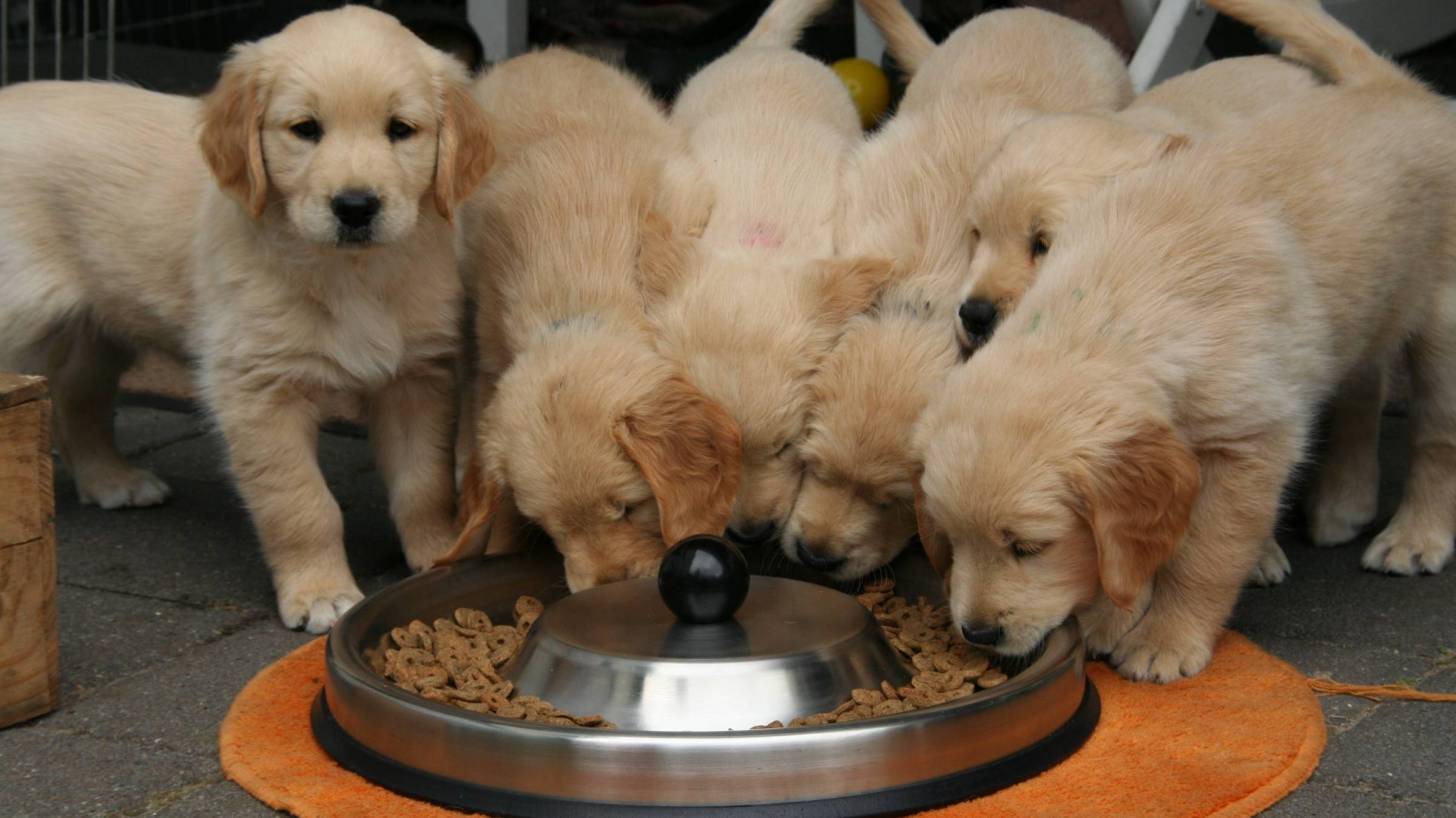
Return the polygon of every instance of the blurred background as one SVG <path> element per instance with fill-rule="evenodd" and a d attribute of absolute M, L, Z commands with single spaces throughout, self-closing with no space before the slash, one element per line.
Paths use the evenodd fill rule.
<path fill-rule="evenodd" d="M 33 79 L 117 78 L 161 91 L 193 94 L 207 90 L 216 78 L 218 64 L 232 43 L 266 36 L 300 15 L 339 4 L 306 0 L 0 0 L 0 29 L 4 33 L 0 67 L 0 84 Z M 667 101 L 693 71 L 733 45 L 768 4 L 765 0 L 377 0 L 367 4 L 394 14 L 430 42 L 457 55 L 475 69 L 484 65 L 488 44 L 498 54 L 557 42 L 624 64 L 644 78 Z M 1456 0 L 1326 0 L 1326 6 L 1383 50 L 1397 54 L 1426 79 L 1449 94 L 1456 92 Z M 1196 0 L 920 0 L 919 17 L 937 41 L 977 12 L 1014 5 L 1035 5 L 1072 16 L 1101 30 L 1131 58 L 1159 5 L 1174 2 L 1211 18 Z M 850 0 L 839 0 L 806 35 L 801 48 L 827 62 L 856 55 L 855 16 Z M 1266 48 L 1251 32 L 1229 20 L 1194 26 L 1192 53 L 1175 61 L 1177 67 L 1190 60 L 1254 53 Z M 882 61 L 894 90 L 904 85 L 889 59 Z M 512 35 L 500 33 L 508 8 Z"/>

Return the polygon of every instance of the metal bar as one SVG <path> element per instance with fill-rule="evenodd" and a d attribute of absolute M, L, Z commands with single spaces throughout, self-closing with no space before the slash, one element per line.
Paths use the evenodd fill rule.
<path fill-rule="evenodd" d="M 35 80 L 35 67 L 36 5 L 35 0 L 28 0 L 27 7 L 28 12 L 27 27 L 27 72 L 29 81 Z"/>
<path fill-rule="evenodd" d="M 106 74 L 107 80 L 115 80 L 115 34 L 117 25 L 116 12 L 116 0 L 107 0 L 107 25 Z"/>
<path fill-rule="evenodd" d="M 0 87 L 5 86 L 8 82 L 9 52 L 9 0 L 0 0 Z"/>
<path fill-rule="evenodd" d="M 63 0 L 53 0 L 54 6 L 54 48 L 55 70 L 55 79 L 62 79 L 63 65 L 63 49 L 62 45 L 63 29 Z"/>
<path fill-rule="evenodd" d="M 90 4 L 90 0 L 82 0 L 82 79 L 90 79 Z"/>
<path fill-rule="evenodd" d="M 1216 15 L 1200 0 L 1161 0 L 1129 66 L 1129 70 L 1135 93 L 1141 93 L 1166 78 L 1191 69 L 1197 65 L 1206 37 Z"/>
<path fill-rule="evenodd" d="M 467 19 L 482 41 L 487 61 L 498 62 L 525 52 L 528 44 L 528 0 L 467 0 Z"/>

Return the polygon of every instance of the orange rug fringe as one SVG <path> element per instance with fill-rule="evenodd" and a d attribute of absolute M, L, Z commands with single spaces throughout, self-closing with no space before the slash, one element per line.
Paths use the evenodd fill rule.
<path fill-rule="evenodd" d="M 1327 739 L 1320 705 L 1304 675 L 1235 634 L 1226 634 L 1210 666 L 1197 677 L 1169 685 L 1127 682 L 1100 662 L 1088 667 L 1102 700 L 1102 720 L 1087 744 L 1067 761 L 1040 776 L 988 796 L 922 813 L 926 818 L 1066 818 L 1137 815 L 1164 818 L 1241 818 L 1259 813 L 1299 786 L 1315 770 Z M 259 673 L 237 697 L 220 730 L 220 757 L 226 775 L 268 806 L 305 818 L 449 818 L 460 813 L 393 794 L 337 766 L 312 740 L 308 711 L 322 684 L 324 639 L 305 645 Z"/>
<path fill-rule="evenodd" d="M 1406 701 L 1448 703 L 1456 703 L 1456 693 L 1445 693 L 1421 691 L 1402 684 L 1367 685 L 1340 683 L 1326 677 L 1312 677 L 1307 680 L 1310 688 L 1317 693 L 1325 695 L 1348 695 L 1375 701 L 1393 700 Z"/>

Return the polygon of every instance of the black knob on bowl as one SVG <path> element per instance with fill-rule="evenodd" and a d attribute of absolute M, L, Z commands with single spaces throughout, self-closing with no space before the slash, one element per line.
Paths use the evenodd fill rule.
<path fill-rule="evenodd" d="M 667 552 L 659 568 L 658 585 L 663 602 L 683 623 L 704 624 L 725 622 L 732 618 L 746 597 L 749 583 L 749 570 L 745 559 L 735 547 L 722 538 L 709 535 L 698 535 L 682 539 Z"/>

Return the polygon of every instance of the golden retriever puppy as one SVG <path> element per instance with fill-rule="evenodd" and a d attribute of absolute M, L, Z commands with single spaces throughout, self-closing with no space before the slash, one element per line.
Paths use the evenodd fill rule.
<path fill-rule="evenodd" d="M 839 204 L 842 167 L 861 136 L 860 122 L 844 86 L 825 65 L 791 49 L 802 28 L 825 0 L 776 0 L 740 45 L 699 72 L 681 91 L 671 120 L 685 135 L 695 172 L 678 174 L 694 187 L 680 199 L 704 190 L 709 209 L 703 211 L 701 234 L 677 277 L 659 279 L 652 313 L 661 333 L 661 349 L 736 420 L 742 434 L 742 470 L 728 532 L 743 543 L 760 543 L 773 539 L 790 510 L 801 472 L 793 447 L 801 434 L 810 408 L 809 376 L 847 318 L 865 308 L 888 272 L 888 263 L 875 259 L 834 259 L 833 223 Z"/>
<path fill-rule="evenodd" d="M 0 365 L 48 374 L 54 390 L 58 436 L 83 500 L 110 508 L 161 502 L 168 489 L 156 476 L 124 463 L 111 439 L 110 418 L 118 378 L 135 350 L 153 346 L 195 361 L 203 399 L 223 434 L 234 479 L 256 525 L 285 625 L 322 633 L 361 596 L 345 558 L 342 516 L 320 473 L 315 450 L 322 405 L 339 392 L 367 397 L 372 441 L 409 564 L 419 570 L 448 549 L 454 538 L 450 438 L 461 289 L 454 265 L 451 213 L 492 161 L 485 123 L 458 62 L 427 46 L 387 14 L 359 6 L 302 17 L 272 37 L 236 47 L 215 90 L 201 101 L 102 83 L 33 83 L 0 91 L 0 95 Z"/>
<path fill-rule="evenodd" d="M 1249 119 L 1276 109 L 1321 85 L 1309 69 L 1280 58 L 1260 56 L 1222 60 L 1166 81 L 1137 98 L 1126 110 L 1115 114 L 1057 114 L 1037 118 L 1014 130 L 982 169 L 973 185 L 968 219 L 978 240 L 968 280 L 962 291 L 955 327 L 961 346 L 967 353 L 984 344 L 1033 280 L 1038 267 L 1070 213 L 1102 185 L 1124 173 L 1147 166 L 1190 143 L 1233 127 L 1245 127 Z M 1287 558 L 1271 534 L 1250 578 L 1258 585 L 1282 583 L 1290 569 Z"/>
<path fill-rule="evenodd" d="M 678 367 L 656 352 L 644 308 L 643 269 L 669 253 L 670 229 L 650 209 L 662 177 L 665 158 L 681 149 L 680 139 L 640 83 L 604 63 L 556 47 L 503 62 L 480 79 L 474 92 L 491 113 L 499 148 L 497 168 L 465 208 L 463 273 L 477 297 L 476 335 L 480 345 L 475 434 L 479 456 L 465 474 L 462 507 L 467 526 L 450 558 L 516 547 L 520 514 L 544 528 L 564 556 L 568 586 L 574 591 L 621 579 L 653 575 L 669 543 L 693 534 L 722 532 L 738 480 L 739 436 L 728 414 L 694 388 Z"/>
<path fill-rule="evenodd" d="M 1054 241 L 1061 222 L 1102 185 L 1123 173 L 1147 166 L 1190 143 L 1232 127 L 1242 127 L 1251 118 L 1276 109 L 1321 84 L 1309 69 L 1278 57 L 1260 56 L 1221 60 L 1166 81 L 1136 98 L 1125 110 L 1112 114 L 1055 114 L 1031 120 L 1012 132 L 982 168 L 972 186 L 968 219 L 978 241 L 963 293 L 956 333 L 967 352 L 985 343 L 1034 278 L 1037 266 Z"/>
<path fill-rule="evenodd" d="M 859 577 L 893 559 L 914 534 L 911 482 L 915 467 L 908 443 L 913 422 L 957 359 L 953 329 L 956 292 L 966 277 L 974 245 L 964 219 L 973 173 L 1014 126 L 1044 112 L 1081 110 L 1107 112 L 1123 106 L 1131 94 L 1127 72 L 1113 47 L 1091 29 L 1059 16 L 1035 10 L 998 11 L 975 17 L 937 48 L 896 0 L 871 0 L 866 4 L 898 59 L 915 72 L 897 116 L 855 153 L 845 197 L 847 207 L 838 225 L 838 249 L 852 254 L 881 255 L 894 259 L 894 279 L 873 310 L 851 322 L 810 383 L 814 410 L 798 451 L 806 467 L 803 482 L 780 544 L 787 557 L 844 580 Z"/>
<path fill-rule="evenodd" d="M 1315 7 L 1290 0 L 1213 0 L 1210 4 L 1293 44 L 1336 84 L 1308 92 L 1284 107 L 1111 183 L 1068 218 L 1018 307 L 986 346 L 955 372 L 916 427 L 915 444 L 924 461 L 920 505 L 924 540 L 939 554 L 948 553 L 952 611 L 968 640 L 1013 655 L 1033 651 L 1048 630 L 1076 611 L 1090 646 L 1130 678 L 1168 681 L 1200 672 L 1276 517 L 1281 488 L 1302 455 L 1316 408 L 1332 393 L 1361 383 L 1409 341 L 1414 377 L 1412 474 L 1401 508 L 1365 554 L 1366 565 L 1398 573 L 1439 570 L 1449 561 L 1456 529 L 1456 474 L 1450 459 L 1456 415 L 1456 123 L 1445 103 Z"/>

